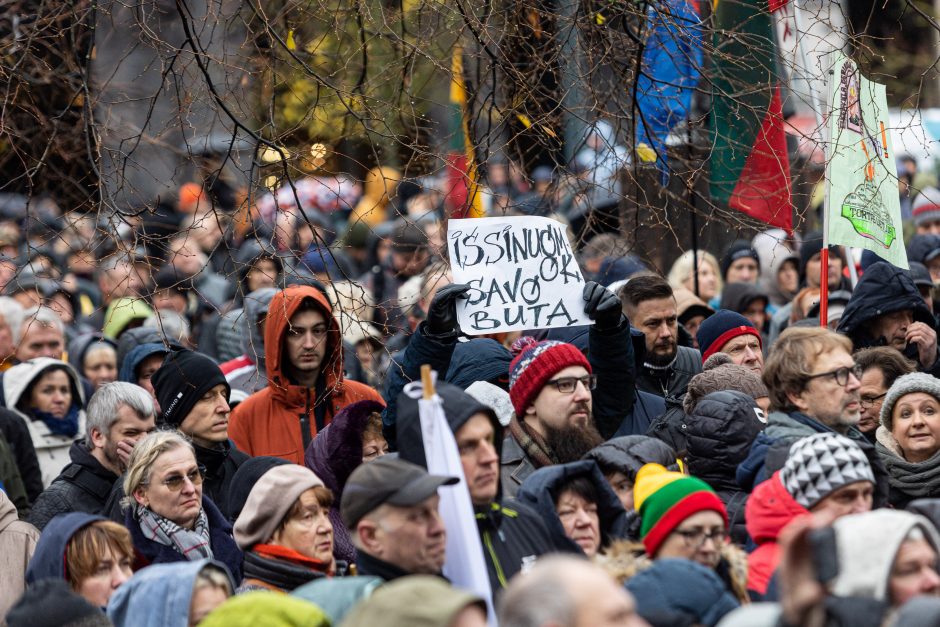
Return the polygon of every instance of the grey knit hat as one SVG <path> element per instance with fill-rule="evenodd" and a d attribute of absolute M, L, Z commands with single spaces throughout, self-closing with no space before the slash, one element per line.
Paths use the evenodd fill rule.
<path fill-rule="evenodd" d="M 857 444 L 845 436 L 830 432 L 816 434 L 796 441 L 790 448 L 788 457 L 780 473 L 780 480 L 789 494 L 803 507 L 810 509 L 836 490 L 844 486 L 861 481 L 868 481 L 874 484 L 875 480 L 870 464 L 865 454 Z"/>
<path fill-rule="evenodd" d="M 708 358 L 703 365 L 703 371 L 691 379 L 687 389 L 687 393 L 683 400 L 683 409 L 686 414 L 691 414 L 697 404 L 704 396 L 717 391 L 737 391 L 748 395 L 755 399 L 768 396 L 768 389 L 761 379 L 753 371 L 748 368 L 734 364 L 731 357 L 724 353 L 715 353 Z"/>
<path fill-rule="evenodd" d="M 892 415 L 894 407 L 901 397 L 909 393 L 922 392 L 930 395 L 940 401 L 940 380 L 933 376 L 925 373 L 910 373 L 897 378 L 886 395 L 880 412 L 880 422 L 890 431 L 892 427 Z"/>

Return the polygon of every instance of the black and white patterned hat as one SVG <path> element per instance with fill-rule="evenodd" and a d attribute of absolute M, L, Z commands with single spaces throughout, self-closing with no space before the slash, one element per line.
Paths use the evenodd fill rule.
<path fill-rule="evenodd" d="M 855 442 L 844 436 L 834 433 L 820 433 L 799 440 L 791 446 L 788 458 L 780 473 L 780 479 L 788 493 L 801 505 L 810 509 L 834 491 L 844 486 L 861 481 L 875 482 L 873 473 L 866 455 Z"/>

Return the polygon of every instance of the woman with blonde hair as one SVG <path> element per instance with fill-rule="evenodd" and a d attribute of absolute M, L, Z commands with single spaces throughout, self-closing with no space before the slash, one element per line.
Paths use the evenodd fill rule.
<path fill-rule="evenodd" d="M 712 254 L 702 250 L 698 250 L 698 292 L 697 296 L 708 303 L 722 292 L 722 281 L 718 261 Z M 667 279 L 672 289 L 683 288 L 695 292 L 695 283 L 693 275 L 694 263 L 694 253 L 691 249 L 683 253 L 676 260 L 669 272 Z"/>

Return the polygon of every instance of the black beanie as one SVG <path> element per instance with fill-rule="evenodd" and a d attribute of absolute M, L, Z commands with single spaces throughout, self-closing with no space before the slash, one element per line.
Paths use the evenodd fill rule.
<path fill-rule="evenodd" d="M 234 474 L 228 491 L 227 510 L 222 512 L 232 522 L 236 521 L 241 512 L 253 487 L 267 471 L 277 466 L 291 463 L 286 460 L 276 457 L 260 456 L 250 458 L 243 462 Z"/>
<path fill-rule="evenodd" d="M 112 625 L 105 613 L 99 608 L 94 607 L 83 598 L 71 590 L 67 582 L 61 579 L 43 579 L 29 586 L 25 593 L 9 611 L 6 616 L 6 624 L 12 627 L 56 627 L 97 626 Z"/>
<path fill-rule="evenodd" d="M 203 354 L 190 350 L 182 350 L 168 354 L 160 367 L 153 375 L 151 381 L 162 412 L 162 421 L 169 426 L 178 427 L 189 414 L 195 404 L 210 390 L 220 384 L 224 384 L 229 395 L 232 389 L 216 362 Z"/>
<path fill-rule="evenodd" d="M 726 280 L 728 271 L 730 267 L 736 260 L 744 258 L 753 258 L 757 265 L 759 272 L 760 268 L 760 258 L 757 252 L 753 247 L 751 243 L 745 240 L 737 240 L 731 245 L 722 259 L 720 265 L 720 270 L 722 275 L 722 279 Z"/>

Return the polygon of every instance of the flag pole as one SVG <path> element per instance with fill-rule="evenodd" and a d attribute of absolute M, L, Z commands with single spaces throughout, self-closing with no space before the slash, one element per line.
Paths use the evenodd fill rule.
<path fill-rule="evenodd" d="M 432 399 L 435 393 L 435 389 L 431 372 L 431 366 L 428 364 L 423 364 L 420 369 L 423 394 L 423 399 L 428 400 Z"/>

